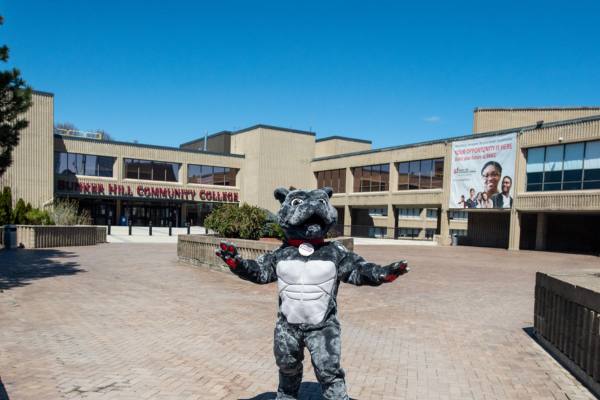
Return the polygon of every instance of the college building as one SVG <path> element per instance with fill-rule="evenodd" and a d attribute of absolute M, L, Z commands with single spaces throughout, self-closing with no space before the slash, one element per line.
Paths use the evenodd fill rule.
<path fill-rule="evenodd" d="M 542 108 L 475 108 L 472 134 L 373 150 L 371 141 L 337 136 L 317 138 L 314 132 L 263 125 L 258 125 L 235 131 L 222 131 L 172 147 L 107 140 L 102 135 L 58 130 L 54 128 L 53 94 L 36 91 L 33 95 L 33 105 L 26 115 L 29 124 L 13 154 L 13 164 L 0 179 L 0 186 L 11 186 L 14 200 L 21 198 L 39 208 L 61 198 L 78 199 L 81 208 L 88 210 L 95 224 L 124 224 L 130 219 L 134 225 L 181 226 L 188 222 L 199 226 L 217 204 L 246 202 L 275 212 L 279 207 L 272 191 L 279 186 L 311 189 L 326 186 L 332 187 L 335 193 L 331 200 L 340 215 L 336 229 L 340 234 L 366 237 L 435 240 L 442 245 L 451 244 L 453 238 L 460 244 L 509 248 L 513 250 L 530 249 L 600 253 L 600 107 Z M 502 163 L 493 161 L 501 152 L 507 155 Z M 480 189 L 492 182 L 493 189 Z"/>

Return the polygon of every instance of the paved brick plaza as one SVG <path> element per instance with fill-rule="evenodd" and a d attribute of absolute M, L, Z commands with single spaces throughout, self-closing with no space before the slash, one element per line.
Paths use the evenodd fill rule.
<path fill-rule="evenodd" d="M 277 373 L 272 354 L 272 335 L 277 304 L 276 285 L 258 286 L 240 280 L 234 276 L 177 263 L 175 244 L 107 244 L 99 246 L 61 249 L 0 252 L 0 398 L 22 399 L 271 399 L 277 383 Z M 600 268 L 599 257 L 475 248 L 449 248 L 409 246 L 361 246 L 356 250 L 367 258 L 382 263 L 406 257 L 414 270 L 393 284 L 378 288 L 341 286 L 339 296 L 343 336 L 342 353 L 350 394 L 353 399 L 593 399 L 592 395 L 533 341 L 524 329 L 531 327 L 535 272 Z M 311 366 L 306 364 L 302 400 L 321 398 Z"/>

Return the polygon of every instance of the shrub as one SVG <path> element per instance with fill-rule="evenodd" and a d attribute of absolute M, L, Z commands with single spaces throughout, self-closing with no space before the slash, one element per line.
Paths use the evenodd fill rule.
<path fill-rule="evenodd" d="M 215 208 L 205 220 L 204 225 L 206 228 L 214 231 L 220 236 L 228 238 L 236 238 L 256 240 L 265 235 L 268 223 L 268 213 L 261 208 L 244 203 L 240 206 L 228 204 Z M 269 227 L 268 232 L 273 232 L 277 228 Z"/>
<path fill-rule="evenodd" d="M 78 206 L 78 202 L 74 200 L 56 200 L 49 212 L 50 219 L 57 225 L 89 225 L 91 222 L 91 218 L 87 210 L 79 211 Z"/>
<path fill-rule="evenodd" d="M 265 226 L 263 230 L 262 237 L 276 238 L 282 240 L 286 239 L 285 238 L 284 232 L 280 225 L 276 222 L 275 222 L 270 221 L 265 224 Z"/>
<path fill-rule="evenodd" d="M 26 218 L 27 224 L 34 225 L 53 225 L 54 223 L 48 211 L 35 208 L 26 213 Z"/>
<path fill-rule="evenodd" d="M 20 198 L 17 202 L 14 209 L 13 208 L 12 216 L 12 220 L 14 224 L 27 224 L 26 213 L 31 210 L 31 206 L 29 203 L 29 211 L 23 199 Z"/>
<path fill-rule="evenodd" d="M 3 225 L 12 223 L 12 195 L 10 187 L 5 187 L 0 195 L 0 225 Z"/>

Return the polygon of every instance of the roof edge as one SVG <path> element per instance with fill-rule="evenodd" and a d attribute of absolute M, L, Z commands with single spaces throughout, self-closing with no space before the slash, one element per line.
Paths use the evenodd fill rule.
<path fill-rule="evenodd" d="M 550 107 L 510 107 L 506 108 L 500 107 L 475 107 L 473 112 L 486 111 L 542 111 L 557 111 L 580 110 L 598 110 L 600 113 L 600 106 L 567 106 L 563 107 L 555 106 Z"/>
<path fill-rule="evenodd" d="M 359 139 L 348 137 L 336 135 L 327 137 L 324 138 L 316 139 L 315 142 L 321 142 L 325 141 L 338 139 L 341 140 L 355 142 L 368 144 L 372 144 L 372 140 Z"/>
<path fill-rule="evenodd" d="M 471 139 L 482 137 L 494 136 L 511 133 L 533 131 L 538 129 L 542 129 L 595 121 L 600 121 L 600 115 L 596 115 L 566 120 L 548 122 L 538 126 L 537 124 L 500 130 L 452 137 L 447 138 L 396 146 L 387 147 L 378 149 L 368 150 L 315 158 L 311 161 L 321 161 L 340 158 L 390 151 L 416 147 L 420 146 L 438 144 Z"/>
<path fill-rule="evenodd" d="M 177 147 L 173 147 L 156 145 L 135 143 L 119 141 L 109 140 L 102 140 L 86 138 L 71 136 L 55 134 L 54 137 L 59 138 L 70 140 L 87 141 L 87 142 L 100 143 L 111 144 L 126 145 L 136 147 L 158 149 L 189 153 L 200 154 L 212 155 L 219 156 L 237 158 L 245 158 L 245 155 L 241 154 L 222 153 L 216 152 L 187 149 Z"/>
<path fill-rule="evenodd" d="M 50 97 L 54 97 L 54 93 L 48 92 L 32 89 L 32 93 L 38 95 Z"/>
<path fill-rule="evenodd" d="M 226 134 L 230 134 L 233 132 L 225 130 L 224 130 L 206 136 L 206 138 L 210 138 Z M 180 147 L 183 146 L 202 140 L 204 140 L 205 136 L 183 143 L 179 145 Z"/>
<path fill-rule="evenodd" d="M 283 131 L 293 133 L 308 135 L 312 136 L 316 136 L 316 133 L 314 132 L 307 131 L 289 128 L 286 128 L 272 125 L 262 124 L 258 124 L 252 126 L 235 131 L 231 132 L 232 136 L 233 135 L 244 133 L 253 130 L 262 128 L 265 129 L 269 129 Z"/>

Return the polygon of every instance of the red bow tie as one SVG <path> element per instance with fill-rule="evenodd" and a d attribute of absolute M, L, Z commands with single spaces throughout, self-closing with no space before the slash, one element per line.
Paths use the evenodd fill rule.
<path fill-rule="evenodd" d="M 300 239 L 288 239 L 287 238 L 286 243 L 291 246 L 298 247 L 303 243 L 309 243 L 313 245 L 320 245 L 324 243 L 324 239 L 322 238 L 318 238 L 316 239 L 310 239 L 306 240 Z"/>

